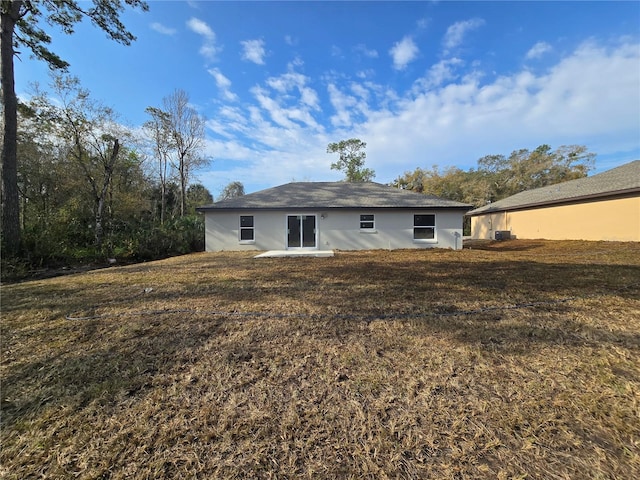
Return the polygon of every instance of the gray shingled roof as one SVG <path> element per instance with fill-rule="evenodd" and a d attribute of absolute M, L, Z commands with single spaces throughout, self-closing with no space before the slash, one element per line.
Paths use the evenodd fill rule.
<path fill-rule="evenodd" d="M 468 215 L 477 215 L 490 212 L 519 209 L 523 208 L 557 204 L 635 192 L 640 193 L 640 159 L 605 172 L 591 176 L 522 192 L 468 212 Z"/>
<path fill-rule="evenodd" d="M 338 182 L 294 182 L 260 191 L 235 198 L 224 200 L 200 207 L 198 211 L 245 209 L 318 209 L 341 208 L 451 208 L 468 210 L 473 206 L 458 202 L 404 190 L 373 182 L 356 183 Z"/>

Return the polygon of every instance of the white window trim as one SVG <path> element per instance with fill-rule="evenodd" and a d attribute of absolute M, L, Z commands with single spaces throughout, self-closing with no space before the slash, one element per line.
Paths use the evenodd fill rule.
<path fill-rule="evenodd" d="M 256 233 L 255 224 L 255 215 L 239 215 L 238 220 L 239 224 L 238 235 L 239 244 L 245 245 L 250 244 L 255 244 Z M 244 240 L 240 237 L 242 237 L 242 230 L 252 229 L 253 233 L 253 239 L 249 240 Z M 242 217 L 253 217 L 253 227 L 242 227 Z"/>
<path fill-rule="evenodd" d="M 437 215 L 434 213 L 414 213 L 413 218 L 414 222 L 411 231 L 414 243 L 423 244 L 434 244 L 438 243 L 437 219 Z M 415 225 L 415 215 L 434 215 L 434 226 L 419 226 Z M 434 239 L 415 239 L 415 228 L 433 228 L 434 232 Z"/>
<path fill-rule="evenodd" d="M 359 226 L 360 226 L 359 230 L 361 234 L 374 234 L 378 233 L 377 228 L 376 230 L 375 214 L 371 213 L 361 213 L 363 214 L 359 214 Z M 364 228 L 361 226 L 363 222 L 361 217 L 364 215 L 370 215 L 373 217 L 372 224 L 373 222 L 373 227 L 369 228 Z M 369 221 L 364 221 L 364 222 L 368 222 Z"/>

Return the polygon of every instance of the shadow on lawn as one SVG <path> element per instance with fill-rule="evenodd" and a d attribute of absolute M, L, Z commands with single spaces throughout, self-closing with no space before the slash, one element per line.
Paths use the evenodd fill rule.
<path fill-rule="evenodd" d="M 498 251 L 511 252 L 536 250 L 545 246 L 545 241 L 527 240 L 519 240 L 515 239 L 499 241 L 491 240 L 474 240 L 470 239 L 464 241 L 463 248 L 468 249 L 491 251 Z"/>
<path fill-rule="evenodd" d="M 640 301 L 640 267 L 623 265 L 546 264 L 534 262 L 491 262 L 455 265 L 455 263 L 426 260 L 411 265 L 362 262 L 352 266 L 347 270 L 334 269 L 329 262 L 315 266 L 313 276 L 305 275 L 306 269 L 291 272 L 296 291 L 284 290 L 279 294 L 290 302 L 304 302 L 329 312 L 337 310 L 342 315 L 352 315 L 354 323 L 376 319 L 406 321 L 421 327 L 418 331 L 450 335 L 459 342 L 476 344 L 484 348 L 498 348 L 516 353 L 541 345 L 554 344 L 570 346 L 593 345 L 603 343 L 634 348 L 640 348 L 640 335 L 629 312 L 629 319 L 615 317 L 625 314 L 610 312 L 611 322 L 607 323 L 608 302 Z M 349 328 L 349 320 L 343 322 L 343 328 Z"/>
<path fill-rule="evenodd" d="M 2 428 L 14 426 L 23 419 L 42 413 L 45 409 L 55 407 L 78 411 L 95 402 L 107 409 L 110 405 L 144 393 L 145 389 L 155 386 L 164 374 L 188 369 L 193 360 L 190 354 L 219 332 L 222 319 L 211 319 L 184 323 L 179 317 L 155 318 L 138 317 L 125 319 L 110 318 L 80 321 L 63 321 L 39 330 L 36 338 L 21 338 L 20 341 L 31 341 L 33 349 L 46 348 L 49 352 L 30 362 L 16 362 L 5 367 L 6 376 L 2 379 Z M 47 342 L 67 345 L 74 348 L 50 348 Z M 5 350 L 12 347 L 5 338 Z"/>
<path fill-rule="evenodd" d="M 270 319 L 269 315 L 292 315 L 291 328 L 296 334 L 336 338 L 341 342 L 358 341 L 369 334 L 363 325 L 375 320 L 408 322 L 410 335 L 446 335 L 455 341 L 502 353 L 520 354 L 542 345 L 576 346 L 605 344 L 634 349 L 640 348 L 640 335 L 636 326 L 616 319 L 616 329 L 588 318 L 596 313 L 602 317 L 607 305 L 593 305 L 599 299 L 615 299 L 619 308 L 621 302 L 640 301 L 640 267 L 620 265 L 548 264 L 512 261 L 467 263 L 437 260 L 425 255 L 410 263 L 357 257 L 347 263 L 333 259 L 275 259 L 267 262 L 239 259 L 240 268 L 234 276 L 217 277 L 216 262 L 190 264 L 206 275 L 195 282 L 186 278 L 181 285 L 171 263 L 122 268 L 121 275 L 142 275 L 134 286 L 99 277 L 83 290 L 80 281 L 66 287 L 46 283 L 15 286 L 9 302 L 3 301 L 5 313 L 19 315 L 37 298 L 49 319 L 33 321 L 24 328 L 17 319 L 4 326 L 2 426 L 11 426 L 30 415 L 52 406 L 80 409 L 96 401 L 108 408 L 111 403 L 139 395 L 166 379 L 167 372 L 186 371 L 194 361 L 195 350 L 220 333 L 226 323 L 234 322 L 240 329 L 244 320 Z M 192 313 L 144 314 L 159 303 Z M 83 311 L 87 317 L 107 313 L 113 309 L 114 315 L 82 320 L 63 320 L 66 314 Z M 29 349 L 43 349 L 32 361 L 11 358 L 11 349 L 26 355 Z M 205 313 L 223 308 L 246 316 Z M 152 276 L 162 271 L 165 283 L 157 287 Z M 509 307 L 536 302 L 541 304 L 516 310 Z M 257 343 L 269 341 L 267 333 L 252 340 Z M 155 286 L 149 294 L 144 294 L 144 285 Z M 228 351 L 229 359 L 238 352 Z"/>

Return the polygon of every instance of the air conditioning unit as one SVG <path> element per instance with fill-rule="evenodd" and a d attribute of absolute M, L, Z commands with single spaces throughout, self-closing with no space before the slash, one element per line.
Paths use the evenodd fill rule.
<path fill-rule="evenodd" d="M 511 231 L 495 231 L 495 240 L 507 240 L 511 238 Z"/>

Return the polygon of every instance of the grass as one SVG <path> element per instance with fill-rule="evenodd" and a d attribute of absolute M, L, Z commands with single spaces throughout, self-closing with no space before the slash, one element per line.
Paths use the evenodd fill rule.
<path fill-rule="evenodd" d="M 0 477 L 7 479 L 44 478 L 454 478 L 640 478 L 640 244 L 634 243 L 515 241 L 482 243 L 461 251 L 440 250 L 340 252 L 333 258 L 254 259 L 247 253 L 196 254 L 160 261 L 2 286 L 1 428 Z"/>

